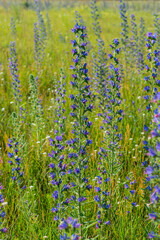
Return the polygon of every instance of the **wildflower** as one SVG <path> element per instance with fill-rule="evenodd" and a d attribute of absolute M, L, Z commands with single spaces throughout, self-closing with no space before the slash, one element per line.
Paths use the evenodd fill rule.
<path fill-rule="evenodd" d="M 0 225 L 3 224 L 3 220 L 4 220 L 6 214 L 4 210 L 4 205 L 5 207 L 4 201 L 5 199 L 4 198 L 1 190 L 3 189 L 3 186 L 0 182 Z M 2 228 L 0 226 L 0 231 L 4 233 L 8 230 L 7 229 L 6 227 Z"/>
<path fill-rule="evenodd" d="M 21 87 L 19 77 L 18 70 L 17 55 L 15 47 L 15 42 L 11 42 L 10 45 L 10 56 L 9 61 L 10 61 L 9 65 L 10 71 L 12 78 L 13 91 L 14 93 L 15 103 L 16 105 L 20 103 L 21 102 L 21 98 L 20 87 Z"/>
<path fill-rule="evenodd" d="M 76 207 L 81 214 L 86 214 L 82 210 L 82 203 L 88 199 L 83 196 L 84 191 L 90 191 L 90 186 L 88 186 L 88 179 L 84 170 L 87 169 L 87 153 L 86 148 L 93 142 L 89 138 L 89 133 L 88 129 L 89 129 L 92 123 L 88 120 L 88 112 L 92 111 L 93 106 L 90 104 L 90 100 L 91 94 L 88 75 L 87 63 L 85 62 L 86 56 L 86 43 L 84 46 L 83 44 L 86 40 L 87 35 L 86 34 L 86 28 L 82 24 L 77 22 L 75 26 L 71 31 L 76 34 L 76 40 L 72 41 L 74 48 L 72 52 L 74 57 L 73 62 L 74 62 L 72 79 L 73 92 L 70 97 L 72 102 L 71 109 L 71 116 L 73 119 L 73 126 L 72 130 L 73 138 L 67 142 L 71 150 L 68 156 L 69 162 L 70 160 L 69 174 L 74 174 L 76 188 L 70 190 L 76 192 L 77 198 L 74 199 L 74 203 Z M 80 228 L 79 232 L 83 232 L 82 220 L 78 214 L 77 218 L 80 224 Z"/>
<path fill-rule="evenodd" d="M 127 16 L 126 4 L 123 1 L 123 0 L 118 1 L 120 2 L 119 8 L 120 10 L 120 16 L 122 21 L 121 24 L 122 30 L 121 34 L 122 36 L 121 40 L 122 44 L 122 47 L 125 54 L 125 58 L 126 64 L 127 64 L 129 56 L 129 40 L 128 42 L 129 38 L 129 28 Z"/>
<path fill-rule="evenodd" d="M 65 154 L 64 156 L 65 148 L 65 115 L 64 117 L 65 111 L 65 95 L 66 91 L 65 86 L 65 77 L 62 69 L 61 68 L 60 78 L 57 82 L 56 86 L 55 87 L 56 91 L 55 118 L 55 133 L 54 138 L 49 138 L 50 145 L 52 149 L 51 153 L 47 154 L 52 160 L 52 161 L 49 165 L 50 171 L 51 183 L 54 187 L 53 198 L 54 199 L 53 203 L 54 205 L 51 211 L 53 212 L 55 220 L 59 222 L 60 223 L 63 218 L 64 208 L 64 202 L 67 203 L 67 194 L 70 188 L 70 187 L 67 183 L 66 185 L 66 180 L 67 166 L 65 162 Z M 60 225 L 60 229 L 66 226 L 66 222 L 64 222 L 64 223 Z"/>
<path fill-rule="evenodd" d="M 119 40 L 115 38 L 112 42 L 111 46 L 113 58 L 110 59 L 113 63 L 109 65 L 108 78 L 108 82 L 103 88 L 102 94 L 99 99 L 100 99 L 99 104 L 100 113 L 97 115 L 102 119 L 101 130 L 104 138 L 101 144 L 98 154 L 99 154 L 100 162 L 98 168 L 99 172 L 99 176 L 97 176 L 97 182 L 98 186 L 95 187 L 95 192 L 98 194 L 94 197 L 100 211 L 101 221 L 97 220 L 97 227 L 101 227 L 101 235 L 103 235 L 103 230 L 106 221 L 105 217 L 108 213 L 108 209 L 110 209 L 111 205 L 111 201 L 113 192 L 112 188 L 108 191 L 106 189 L 110 187 L 110 183 L 113 179 L 113 174 L 116 175 L 120 169 L 118 161 L 119 157 L 121 156 L 119 142 L 121 139 L 121 134 L 118 126 L 121 119 L 122 121 L 123 111 L 120 107 L 121 101 L 121 96 L 119 90 L 120 89 L 121 77 L 119 66 L 119 61 L 117 61 L 117 56 L 119 53 L 119 51 L 116 51 L 119 46 Z M 106 178 L 106 174 L 110 176 Z"/>
<path fill-rule="evenodd" d="M 77 230 L 80 226 L 80 225 L 77 220 L 78 219 L 73 219 L 72 217 L 68 217 L 67 220 L 64 220 L 63 218 L 63 220 L 59 226 L 59 229 L 63 231 L 63 232 L 67 232 L 67 233 L 63 233 L 65 234 L 63 235 L 60 234 L 60 239 L 64 240 L 68 239 L 77 240 L 79 239 L 79 235 L 77 234 Z M 71 238 L 67 236 L 68 230 L 71 229 L 72 229 L 72 233 L 73 233 L 71 237 Z"/>
<path fill-rule="evenodd" d="M 133 202 L 132 205 L 132 206 L 136 206 L 137 204 L 137 202 Z"/>
<path fill-rule="evenodd" d="M 94 34 L 96 35 L 97 46 L 97 50 L 96 53 L 93 54 L 93 80 L 95 80 L 94 84 L 95 84 L 96 93 L 98 93 L 98 97 L 100 98 L 103 93 L 103 88 L 105 87 L 107 74 L 107 70 L 106 65 L 107 59 L 105 49 L 105 44 L 101 36 L 101 28 L 99 22 L 99 13 L 98 8 L 96 2 L 97 2 L 96 0 L 92 0 L 91 3 L 91 12 L 93 21 L 92 25 L 93 25 Z"/>
<path fill-rule="evenodd" d="M 17 31 L 16 26 L 15 20 L 12 16 L 11 18 L 10 25 L 10 29 L 13 36 L 16 36 Z"/>

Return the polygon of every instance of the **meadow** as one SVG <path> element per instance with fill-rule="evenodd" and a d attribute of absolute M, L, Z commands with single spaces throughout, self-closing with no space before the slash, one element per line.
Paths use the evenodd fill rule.
<path fill-rule="evenodd" d="M 159 110 L 160 96 L 159 92 L 160 80 L 160 26 L 159 22 L 160 2 L 156 1 L 87 1 L 1 1 L 0 6 L 0 182 L 0 239 L 18 240 L 27 239 L 96 240 L 131 240 L 160 239 L 160 154 L 160 138 Z"/>

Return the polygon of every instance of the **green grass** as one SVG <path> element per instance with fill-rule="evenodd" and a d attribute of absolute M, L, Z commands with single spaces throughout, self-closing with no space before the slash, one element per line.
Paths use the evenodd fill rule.
<path fill-rule="evenodd" d="M 90 15 L 90 11 L 87 5 L 81 5 L 77 7 L 59 8 L 48 9 L 48 12 L 52 28 L 52 36 L 48 37 L 45 57 L 41 67 L 37 70 L 34 60 L 34 51 L 33 24 L 37 20 L 35 12 L 30 9 L 25 9 L 19 6 L 6 9 L 0 7 L 0 87 L 0 167 L 1 171 L 0 180 L 4 187 L 3 193 L 7 202 L 6 211 L 6 218 L 5 222 L 8 229 L 7 233 L 0 238 L 3 239 L 16 240 L 25 239 L 43 239 L 44 236 L 48 236 L 48 239 L 58 239 L 56 226 L 53 222 L 53 216 L 51 209 L 53 204 L 52 195 L 53 190 L 49 182 L 49 171 L 48 166 L 50 162 L 48 155 L 50 151 L 49 141 L 46 138 L 47 135 L 53 136 L 52 128 L 54 130 L 54 116 L 53 111 L 48 109 L 53 104 L 51 100 L 54 96 L 54 85 L 59 76 L 60 68 L 63 67 L 66 75 L 66 80 L 67 96 L 73 91 L 70 86 L 71 72 L 69 68 L 72 63 L 71 48 L 70 42 L 73 37 L 70 29 L 74 26 L 74 13 L 76 9 L 83 17 L 86 24 L 89 38 L 92 48 L 88 58 L 89 69 L 91 74 L 92 53 L 96 48 L 96 44 L 95 37 L 92 30 L 92 19 Z M 106 231 L 106 239 L 118 240 L 116 239 L 144 240 L 151 229 L 150 221 L 147 221 L 147 214 L 145 202 L 143 199 L 144 194 L 143 187 L 143 172 L 141 166 L 144 157 L 143 154 L 142 132 L 145 119 L 144 113 L 143 92 L 143 76 L 138 74 L 135 68 L 133 73 L 126 76 L 123 80 L 121 91 L 124 99 L 122 104 L 125 114 L 122 126 L 122 140 L 123 158 L 122 156 L 123 169 L 117 178 L 120 182 L 118 190 L 115 194 L 115 205 L 118 201 L 113 223 Z M 24 128 L 26 145 L 23 147 L 25 174 L 25 180 L 28 186 L 33 186 L 33 189 L 28 188 L 22 197 L 18 198 L 18 191 L 11 181 L 11 170 L 8 164 L 7 150 L 6 146 L 9 138 L 12 134 L 13 125 L 11 119 L 11 115 L 14 110 L 10 73 L 9 72 L 9 43 L 14 40 L 16 41 L 16 47 L 18 56 L 19 72 L 23 97 L 23 101 L 26 105 L 27 111 L 30 111 L 28 100 L 30 94 L 29 85 L 29 74 L 35 75 L 39 74 L 39 97 L 41 98 L 44 109 L 44 119 L 45 125 L 40 134 L 40 139 L 44 143 L 40 153 L 38 169 L 33 166 L 37 161 L 37 151 L 39 151 L 39 146 L 37 142 L 37 137 L 33 126 Z M 102 36 L 105 42 L 107 53 L 109 53 L 109 45 L 113 38 L 121 38 L 120 19 L 118 9 L 114 9 L 110 8 L 101 9 L 101 16 Z M 102 136 L 99 131 L 99 122 L 94 119 L 98 111 L 96 107 L 90 117 L 94 123 L 91 134 L 91 139 L 93 139 L 93 145 L 90 149 L 91 157 L 89 161 L 90 177 L 92 180 L 96 175 L 96 165 L 98 161 L 98 155 L 96 151 L 100 145 Z M 136 200 L 139 206 L 133 209 L 127 203 L 123 202 L 124 198 L 124 190 L 123 185 L 128 174 L 132 174 L 134 179 L 136 179 Z M 153 17 L 150 10 L 146 11 L 141 10 L 135 12 L 138 22 L 141 16 L 145 19 L 147 31 L 153 31 Z M 96 209 L 95 205 L 92 202 L 86 207 L 87 219 L 91 224 L 95 219 Z M 11 34 L 9 25 L 11 16 L 16 19 L 17 35 L 15 39 Z M 88 229 L 88 239 L 96 239 L 96 230 L 93 226 Z M 67 138 L 71 137 L 70 117 L 67 120 Z M 69 116 L 70 104 L 68 97 L 67 97 L 66 112 L 66 116 Z M 92 201 L 94 194 L 91 190 L 89 200 Z M 129 209 L 134 212 L 128 215 L 125 211 Z M 47 12 L 43 12 L 45 20 Z M 132 101 L 135 101 L 135 107 L 133 106 Z"/>

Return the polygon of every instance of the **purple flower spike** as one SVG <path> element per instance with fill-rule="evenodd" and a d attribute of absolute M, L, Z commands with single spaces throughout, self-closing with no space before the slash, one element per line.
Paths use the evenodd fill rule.
<path fill-rule="evenodd" d="M 148 238 L 151 239 L 156 237 L 154 232 L 152 230 L 151 233 L 148 234 Z"/>
<path fill-rule="evenodd" d="M 151 176 L 154 170 L 154 168 L 150 166 L 148 166 L 145 171 L 145 175 L 146 174 L 150 176 Z"/>
<path fill-rule="evenodd" d="M 63 221 L 59 226 L 60 231 L 61 230 L 69 228 L 68 227 L 68 225 L 66 221 Z"/>
<path fill-rule="evenodd" d="M 149 151 L 148 155 L 154 157 L 156 156 L 156 154 L 155 150 L 151 147 L 149 147 Z"/>
<path fill-rule="evenodd" d="M 58 141 L 62 141 L 62 136 L 57 136 L 54 138 Z"/>

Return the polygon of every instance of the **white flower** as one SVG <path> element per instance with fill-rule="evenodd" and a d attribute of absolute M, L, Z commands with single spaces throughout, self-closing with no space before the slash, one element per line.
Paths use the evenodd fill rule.
<path fill-rule="evenodd" d="M 2 205 L 3 206 L 7 205 L 9 203 L 7 202 L 3 202 Z"/>

